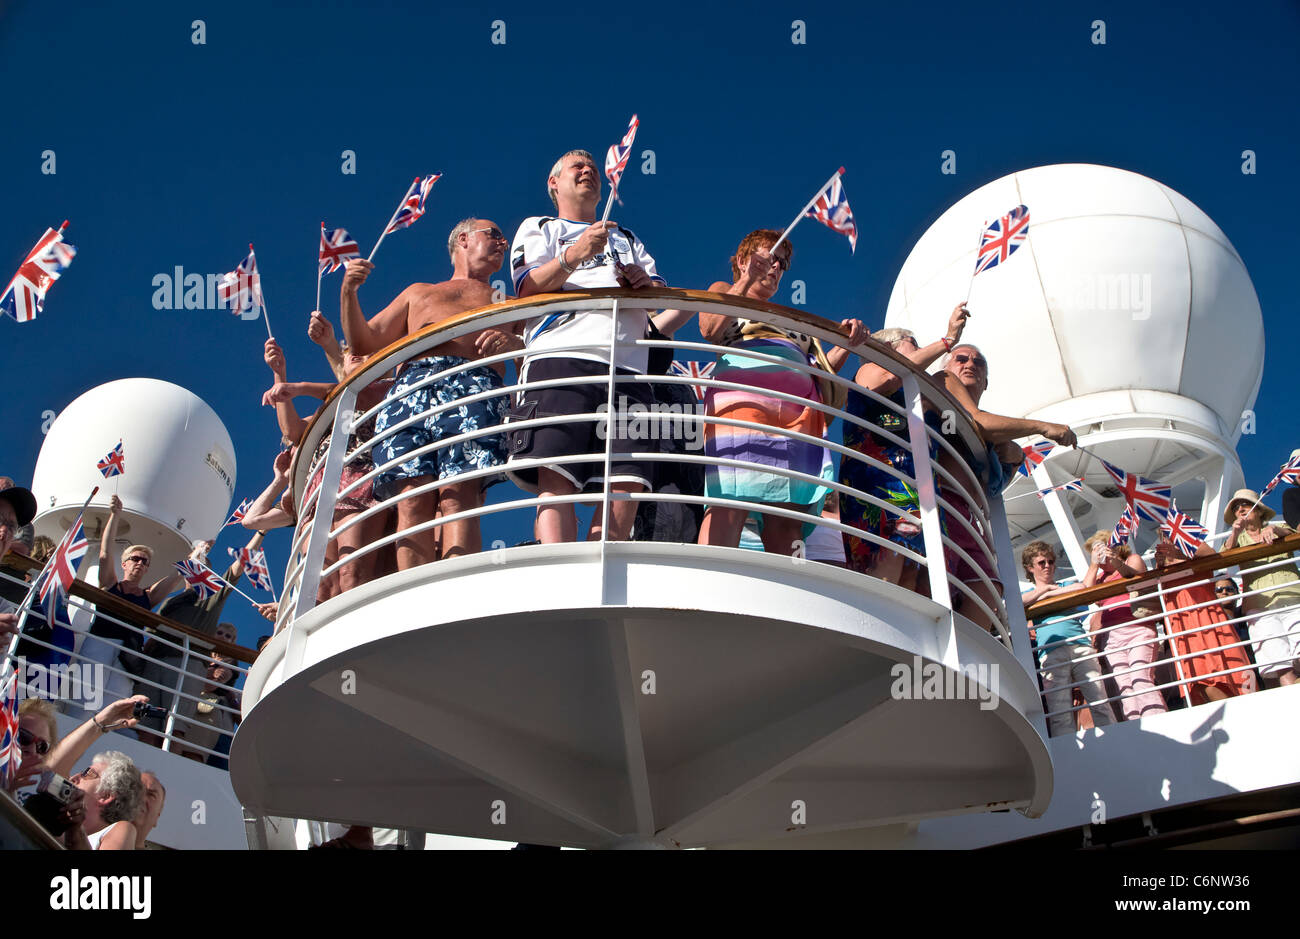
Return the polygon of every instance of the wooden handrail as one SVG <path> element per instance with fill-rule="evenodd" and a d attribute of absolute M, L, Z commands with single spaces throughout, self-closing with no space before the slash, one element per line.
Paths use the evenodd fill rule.
<path fill-rule="evenodd" d="M 1192 573 L 1199 573 L 1235 566 L 1260 558 L 1300 550 L 1300 532 L 1276 540 L 1272 545 L 1254 545 L 1230 549 L 1211 556 L 1199 557 L 1156 568 L 1146 572 L 1097 586 L 1081 588 L 1034 604 L 1026 609 L 1026 619 L 1037 620 L 1044 616 L 1086 605 L 1123 593 L 1127 593 L 1163 580 Z"/>
<path fill-rule="evenodd" d="M 75 580 L 70 588 L 72 594 L 95 604 L 97 609 L 102 609 L 119 618 L 127 620 L 137 625 L 148 625 L 162 628 L 170 632 L 196 639 L 220 654 L 235 658 L 237 662 L 250 663 L 255 659 L 258 653 L 254 650 L 229 643 L 128 602 L 80 580 Z M 38 572 L 42 565 L 24 556 L 9 553 L 4 556 L 3 564 L 12 568 Z"/>

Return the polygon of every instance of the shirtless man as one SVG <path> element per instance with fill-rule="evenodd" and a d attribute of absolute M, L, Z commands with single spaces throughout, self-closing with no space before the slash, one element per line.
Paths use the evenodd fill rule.
<path fill-rule="evenodd" d="M 421 329 L 468 310 L 493 304 L 493 290 L 488 280 L 502 266 L 509 241 L 492 221 L 470 218 L 458 223 L 449 235 L 448 248 L 453 265 L 452 279 L 437 284 L 417 283 L 408 286 L 387 307 L 367 321 L 362 312 L 356 292 L 374 266 L 365 259 L 348 262 L 341 292 L 342 329 L 353 353 L 368 356 Z M 452 400 L 504 387 L 504 363 L 472 367 L 408 393 L 410 386 L 428 376 L 485 356 L 523 348 L 518 336 L 488 328 L 444 343 L 400 367 L 394 388 L 376 417 L 376 435 L 407 418 L 438 406 L 440 391 Z M 376 477 L 373 488 L 377 497 L 387 499 L 431 482 L 501 465 L 505 462 L 505 435 L 486 435 L 411 457 Z M 501 423 L 509 399 L 505 394 L 471 404 L 463 417 L 456 408 L 445 409 L 388 436 L 374 448 L 374 462 L 380 466 L 436 441 Z M 402 571 L 437 559 L 439 538 L 444 558 L 480 551 L 481 541 L 477 518 L 457 520 L 398 540 L 397 563 Z M 481 507 L 486 476 L 447 484 L 436 490 L 396 503 L 399 532 L 432 519 L 436 513 L 444 517 Z"/>

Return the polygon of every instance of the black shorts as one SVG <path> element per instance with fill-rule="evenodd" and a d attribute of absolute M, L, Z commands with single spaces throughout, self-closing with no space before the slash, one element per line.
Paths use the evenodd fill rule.
<path fill-rule="evenodd" d="M 509 457 L 505 471 L 519 487 L 535 492 L 538 488 L 537 467 L 514 470 L 511 465 L 522 459 L 543 459 L 584 454 L 603 454 L 606 447 L 605 421 L 580 420 L 509 430 L 508 422 L 535 418 L 599 412 L 608 405 L 608 364 L 592 360 L 554 357 L 537 359 L 527 365 L 522 399 L 507 414 L 507 442 Z M 635 452 L 658 452 L 659 445 L 656 439 L 627 439 L 619 434 L 617 420 L 612 426 L 611 483 L 639 483 L 649 490 L 653 489 L 654 467 L 651 461 L 637 461 L 619 455 Z M 549 468 L 569 480 L 579 491 L 604 485 L 604 456 L 594 460 L 553 464 Z M 637 404 L 650 408 L 656 402 L 649 382 L 616 382 L 614 392 L 618 406 Z M 589 377 L 590 383 L 533 389 L 530 383 L 577 376 Z M 639 374 L 619 367 L 618 376 Z"/>

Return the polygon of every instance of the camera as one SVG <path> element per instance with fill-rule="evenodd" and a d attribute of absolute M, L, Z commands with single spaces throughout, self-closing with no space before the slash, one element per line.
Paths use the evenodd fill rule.
<path fill-rule="evenodd" d="M 148 717 L 155 718 L 162 718 L 166 716 L 166 709 L 143 702 L 137 702 L 133 708 L 133 717 L 138 720 Z"/>
<path fill-rule="evenodd" d="M 62 776 L 51 771 L 44 771 L 36 790 L 24 803 L 24 810 L 54 837 L 60 836 L 71 826 L 71 822 L 59 818 L 61 812 L 73 799 L 77 789 L 71 782 Z"/>

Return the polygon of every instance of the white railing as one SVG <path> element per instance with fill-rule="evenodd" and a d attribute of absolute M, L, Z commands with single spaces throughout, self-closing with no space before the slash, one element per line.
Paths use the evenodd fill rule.
<path fill-rule="evenodd" d="M 1177 688 L 1179 695 L 1172 708 L 1194 705 L 1191 694 L 1197 684 L 1236 675 L 1243 678 L 1230 684 L 1236 694 L 1252 693 L 1267 690 L 1259 677 L 1281 666 L 1292 667 L 1294 659 L 1262 652 L 1259 638 L 1240 639 L 1239 626 L 1250 627 L 1265 615 L 1296 613 L 1300 603 L 1231 616 L 1221 608 L 1223 603 L 1236 603 L 1277 590 L 1277 585 L 1250 590 L 1176 607 L 1171 606 L 1168 599 L 1175 591 L 1209 586 L 1212 591 L 1214 582 L 1233 579 L 1233 574 L 1252 576 L 1274 570 L 1296 567 L 1296 560 L 1289 555 L 1275 560 L 1264 558 L 1233 565 L 1227 558 L 1222 566 L 1190 580 L 1186 571 L 1163 572 L 1157 568 L 1143 579 L 1155 579 L 1153 584 L 1132 592 L 1122 606 L 1151 608 L 1157 612 L 1131 617 L 1107 627 L 1095 626 L 1087 631 L 1088 653 L 1073 658 L 1075 663 L 1091 663 L 1099 673 L 1099 680 L 1106 683 L 1134 675 L 1144 676 L 1143 686 L 1124 693 L 1108 693 L 1104 698 L 1096 699 L 1064 708 L 1044 707 L 1050 728 L 1054 719 L 1068 716 L 1073 727 L 1078 714 L 1091 708 L 1105 707 L 1116 721 L 1123 720 L 1123 702 L 1148 692 L 1160 693 Z M 1222 652 L 1242 649 L 1248 662 L 1231 667 L 1192 673 L 1187 663 Z M 1082 691 L 1090 680 L 1048 681 L 1048 668 L 1039 664 L 1038 673 L 1045 697 L 1053 693 Z M 1221 612 L 1210 621 L 1190 629 L 1171 629 L 1170 616 L 1215 609 Z M 1111 668 L 1108 659 L 1113 655 L 1147 647 L 1153 650 L 1150 662 L 1126 668 Z M 1107 647 L 1104 637 L 1116 630 L 1145 625 L 1154 633 L 1121 646 Z M 1175 652 L 1187 637 L 1205 633 L 1205 647 L 1184 652 Z M 1040 664 L 1048 652 L 1078 640 L 1068 639 L 1037 646 Z M 1300 617 L 1292 617 L 1296 625 L 1277 636 L 1292 646 L 1300 632 Z M 1094 603 L 1075 618 L 1089 626 L 1102 607 Z M 1167 668 L 1174 674 L 1172 680 L 1157 681 L 1154 674 Z M 1231 629 L 1232 641 L 1222 641 L 1225 626 Z M 1055 618 L 1064 614 L 1059 610 L 1045 615 Z"/>
<path fill-rule="evenodd" d="M 612 502 L 665 502 L 744 509 L 819 526 L 864 539 L 883 550 L 897 553 L 927 571 L 929 596 L 947 608 L 959 597 L 963 611 L 1010 644 L 1005 608 L 999 599 L 1001 578 L 985 573 L 997 570 L 989 505 L 982 486 L 987 450 L 970 420 L 937 384 L 886 347 L 870 341 L 850 350 L 902 378 L 904 406 L 815 367 L 749 349 L 741 350 L 700 342 L 627 339 L 600 346 L 572 346 L 560 351 L 596 350 L 610 363 L 623 347 L 667 348 L 699 359 L 729 352 L 836 383 L 892 409 L 908 427 L 902 437 L 822 402 L 750 384 L 684 375 L 619 373 L 609 366 L 602 378 L 576 377 L 517 383 L 437 405 L 386 429 L 348 453 L 344 443 L 385 405 L 356 411 L 358 392 L 408 361 L 424 357 L 437 346 L 490 327 L 514 332 L 513 323 L 558 312 L 605 312 L 616 320 L 619 303 L 737 315 L 817 338 L 828 350 L 845 341 L 835 324 L 783 307 L 713 294 L 665 289 L 577 293 L 509 301 L 448 320 L 376 355 L 337 389 L 314 419 L 300 444 L 291 479 L 298 517 L 276 630 L 288 628 L 315 606 L 322 583 L 345 567 L 411 536 L 460 521 L 514 513 L 520 518 L 518 542 L 532 541 L 533 514 L 540 505 L 588 504 L 602 518 L 601 539 L 607 540 Z M 836 419 L 854 424 L 916 454 L 914 478 L 838 442 L 833 435 L 824 438 L 711 414 L 674 415 L 690 425 L 700 440 L 707 425 L 755 428 L 766 434 L 826 448 L 840 461 L 859 460 L 906 483 L 917 491 L 925 549 L 923 554 L 838 521 L 788 508 L 734 499 L 708 498 L 699 493 L 611 492 L 607 482 L 601 492 L 541 498 L 525 493 L 452 514 L 425 519 L 412 528 L 396 531 L 394 508 L 400 501 L 436 492 L 448 483 L 435 480 L 354 512 L 336 514 L 336 504 L 399 463 L 489 435 L 577 421 L 605 422 L 611 415 L 599 412 L 538 417 L 480 428 L 437 441 L 376 466 L 340 490 L 344 466 L 375 451 L 381 440 L 405 427 L 454 408 L 531 389 L 598 382 L 606 384 L 607 400 L 616 400 L 617 387 L 640 383 L 692 385 L 751 393 L 823 412 L 827 425 Z M 783 466 L 759 465 L 760 472 L 828 488 L 901 518 L 908 513 L 869 492 Z M 750 467 L 746 461 L 682 450 L 667 452 L 650 447 L 617 458 L 659 465 L 696 464 L 708 467 Z M 344 534 L 378 515 L 386 519 L 385 534 L 355 548 L 349 555 L 326 565 L 327 550 Z M 511 461 L 511 470 L 612 460 L 615 433 L 606 433 L 603 452 Z M 405 390 L 405 396 L 470 368 L 515 363 L 520 351 L 491 355 L 430 376 Z M 978 580 L 966 584 L 948 572 L 945 550 L 971 567 Z M 925 409 L 942 410 L 953 429 L 950 440 L 924 422 Z M 451 482 L 494 479 L 503 471 L 496 467 L 461 473 Z M 967 534 L 978 559 L 942 531 L 955 525 Z M 319 471 L 324 479 L 305 499 L 308 483 Z M 972 522 L 953 504 L 956 498 L 969 505 Z M 929 460 L 929 440 L 936 442 L 941 459 Z M 320 460 L 311 459 L 324 438 L 329 442 Z M 331 519 L 328 525 L 314 524 L 322 516 Z M 971 454 L 964 457 L 954 440 Z"/>
<path fill-rule="evenodd" d="M 56 614 L 56 625 L 73 633 L 73 646 L 59 645 L 33 635 L 33 626 L 46 624 L 46 613 L 37 601 L 19 607 L 18 635 L 7 647 L 5 657 L 19 673 L 19 697 L 45 697 L 64 713 L 86 721 L 105 705 L 136 693 L 147 694 L 150 704 L 165 708 L 166 716 L 162 730 L 141 727 L 145 740 L 158 743 L 163 750 L 225 759 L 227 753 L 203 746 L 188 737 L 215 734 L 217 742 L 233 736 L 233 732 L 196 718 L 198 703 L 211 704 L 212 713 L 225 713 L 232 725 L 240 720 L 239 709 L 204 701 L 192 691 L 203 686 L 202 669 L 212 659 L 215 647 L 178 630 L 171 637 L 151 621 L 148 628 L 103 610 L 74 595 L 59 611 L 68 616 L 64 621 Z M 149 679 L 125 668 L 120 660 L 120 642 L 90 634 L 92 620 L 114 625 L 138 636 L 141 650 L 148 641 L 171 650 L 172 654 L 149 655 L 131 648 L 122 650 L 139 662 L 156 666 L 163 680 Z M 248 669 L 223 659 L 222 664 L 235 674 L 225 687 L 233 688 Z M 16 653 L 20 646 L 49 652 L 42 662 Z M 72 625 L 71 611 L 82 611 L 88 624 L 82 631 Z M 28 584 L 0 570 L 0 579 L 24 589 Z M 95 654 L 87 655 L 82 650 L 89 641 Z M 62 693 L 72 689 L 82 693 L 71 697 Z"/>

